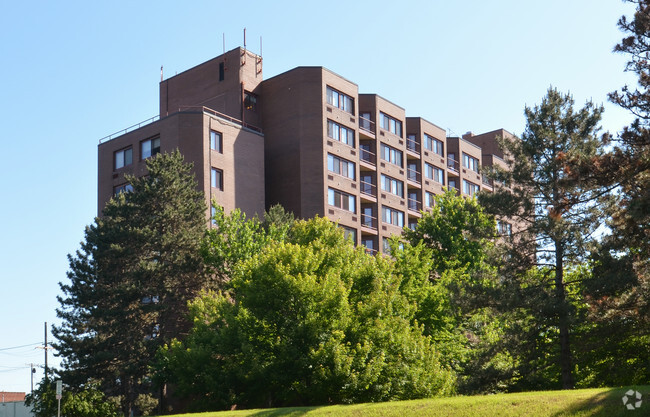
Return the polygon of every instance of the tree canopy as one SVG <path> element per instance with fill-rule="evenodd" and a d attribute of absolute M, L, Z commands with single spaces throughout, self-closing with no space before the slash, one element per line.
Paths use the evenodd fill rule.
<path fill-rule="evenodd" d="M 60 304 L 56 314 L 62 321 L 61 326 L 54 326 L 55 347 L 63 359 L 61 376 L 69 386 L 82 387 L 93 381 L 98 382 L 98 387 L 110 397 L 119 397 L 124 414 L 133 411 L 137 395 L 152 394 L 149 372 L 151 361 L 159 347 L 189 330 L 191 324 L 186 317 L 187 303 L 203 289 L 212 287 L 211 276 L 207 274 L 199 249 L 206 225 L 204 196 L 198 190 L 189 164 L 185 164 L 178 151 L 171 154 L 162 154 L 147 160 L 148 175 L 140 178 L 128 177 L 134 191 L 119 194 L 108 202 L 101 217 L 96 218 L 94 223 L 86 228 L 85 238 L 76 254 L 69 257 L 68 283 L 61 283 L 62 296 L 57 297 Z"/>
<path fill-rule="evenodd" d="M 245 407 L 305 405 L 419 398 L 453 392 L 454 374 L 441 366 L 438 352 L 419 326 L 411 322 L 416 309 L 400 291 L 400 276 L 394 273 L 392 261 L 381 256 L 372 257 L 343 237 L 342 231 L 326 219 L 317 218 L 294 223 L 286 241 L 276 241 L 238 267 L 225 291 L 206 293 L 191 304 L 194 327 L 186 341 L 173 341 L 162 354 L 161 371 L 164 378 L 175 383 L 180 393 L 192 399 L 199 409 L 228 408 L 234 404 Z"/>

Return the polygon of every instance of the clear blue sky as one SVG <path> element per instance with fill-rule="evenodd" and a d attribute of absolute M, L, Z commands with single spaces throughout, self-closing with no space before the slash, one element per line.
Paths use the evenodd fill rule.
<path fill-rule="evenodd" d="M 550 85 L 573 94 L 578 105 L 589 99 L 605 105 L 603 129 L 616 133 L 632 118 L 607 102 L 606 94 L 636 80 L 623 72 L 626 57 L 610 52 L 622 36 L 615 23 L 622 14 L 631 14 L 633 7 L 618 0 L 471 1 L 304 1 L 119 1 L 103 2 L 38 0 L 34 2 L 5 1 L 0 16 L 0 112 L 3 159 L 0 172 L 5 187 L 0 212 L 0 391 L 29 391 L 30 377 L 28 363 L 43 364 L 43 352 L 32 345 L 43 341 L 43 322 L 55 322 L 59 281 L 66 281 L 67 255 L 78 248 L 86 225 L 92 223 L 96 210 L 97 143 L 100 138 L 156 115 L 161 64 L 167 78 L 222 53 L 224 33 L 227 50 L 243 45 L 243 27 L 247 28 L 247 49 L 260 53 L 260 35 L 263 39 L 264 76 L 268 78 L 297 66 L 323 66 L 358 84 L 361 92 L 376 93 L 405 108 L 408 116 L 421 116 L 455 134 L 487 132 L 502 127 L 518 135 L 524 130 L 523 106 L 538 104 Z"/>

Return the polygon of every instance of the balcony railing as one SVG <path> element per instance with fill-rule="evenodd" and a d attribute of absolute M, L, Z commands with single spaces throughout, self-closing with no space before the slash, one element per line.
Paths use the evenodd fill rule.
<path fill-rule="evenodd" d="M 419 142 L 411 138 L 407 138 L 406 142 L 407 146 L 407 149 L 414 152 L 419 153 L 420 149 L 420 147 Z"/>
<path fill-rule="evenodd" d="M 370 255 L 375 255 L 379 252 L 375 249 L 373 249 L 371 248 L 365 247 L 365 252 Z"/>
<path fill-rule="evenodd" d="M 362 213 L 361 216 L 361 225 L 364 227 L 371 228 L 369 229 L 377 230 L 378 227 L 377 218 L 371 215 Z"/>
<path fill-rule="evenodd" d="M 454 159 L 448 158 L 448 169 L 457 172 L 459 172 L 460 164 L 459 166 L 459 161 L 458 161 Z"/>
<path fill-rule="evenodd" d="M 360 159 L 365 162 L 369 163 L 373 165 L 376 165 L 376 154 L 368 150 L 361 148 L 360 149 Z"/>
<path fill-rule="evenodd" d="M 376 197 L 377 193 L 376 189 L 376 185 L 373 184 L 362 180 L 360 182 L 360 193 L 371 196 Z"/>
<path fill-rule="evenodd" d="M 412 211 L 418 212 L 422 209 L 422 205 L 421 202 L 415 199 L 409 198 L 408 201 L 408 209 Z"/>
<path fill-rule="evenodd" d="M 419 184 L 421 183 L 421 174 L 415 170 L 408 167 L 407 172 L 407 179 L 416 183 Z"/>
<path fill-rule="evenodd" d="M 363 117 L 359 117 L 359 128 L 364 131 L 368 132 L 374 135 L 375 127 L 375 123 L 369 119 Z"/>
<path fill-rule="evenodd" d="M 488 178 L 486 175 L 482 175 L 482 183 L 487 186 L 492 188 L 493 187 L 493 183 L 492 179 Z"/>

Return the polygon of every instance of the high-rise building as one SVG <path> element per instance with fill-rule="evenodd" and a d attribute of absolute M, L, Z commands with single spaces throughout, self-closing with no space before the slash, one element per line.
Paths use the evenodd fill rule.
<path fill-rule="evenodd" d="M 263 81 L 262 58 L 241 47 L 160 82 L 160 113 L 158 117 L 103 139 L 99 146 L 98 211 L 114 194 L 130 189 L 123 174 L 145 175 L 145 159 L 153 155 L 178 148 L 194 166 L 196 177 L 208 203 L 214 201 L 229 211 L 237 207 L 250 216 L 261 215 L 266 208 L 279 203 L 300 218 L 324 216 L 338 223 L 357 244 L 363 244 L 371 251 L 385 251 L 388 236 L 401 233 L 403 226 L 413 227 L 422 214 L 433 205 L 433 195 L 441 193 L 447 186 L 468 197 L 483 189 L 491 190 L 493 186 L 480 175 L 482 164 L 503 164 L 503 154 L 496 144 L 496 137 L 511 135 L 503 129 L 479 135 L 467 134 L 462 137 L 447 137 L 445 130 L 421 117 L 407 117 L 405 109 L 375 94 L 360 94 L 356 84 L 322 67 L 298 67 Z"/>

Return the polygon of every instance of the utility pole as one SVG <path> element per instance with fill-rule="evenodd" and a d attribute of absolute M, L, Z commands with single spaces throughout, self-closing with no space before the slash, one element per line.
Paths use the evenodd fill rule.
<path fill-rule="evenodd" d="M 31 393 L 33 396 L 33 384 L 34 374 L 36 370 L 35 371 L 34 363 L 30 363 L 30 367 L 31 385 Z"/>
<path fill-rule="evenodd" d="M 45 367 L 44 366 L 45 373 L 45 377 L 47 380 L 48 370 L 48 361 L 47 348 L 48 350 L 47 341 L 47 322 L 45 322 L 44 325 L 44 351 L 45 359 L 44 363 Z"/>
<path fill-rule="evenodd" d="M 53 349 L 50 347 L 48 347 L 47 336 L 47 322 L 45 322 L 44 325 L 44 343 L 42 347 L 40 346 L 35 347 L 44 350 L 44 365 L 45 363 L 44 370 L 45 373 L 44 376 L 45 383 L 47 386 L 48 382 L 48 355 L 47 353 L 48 349 Z"/>

